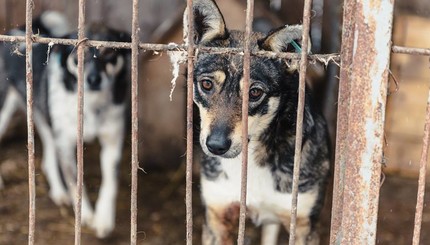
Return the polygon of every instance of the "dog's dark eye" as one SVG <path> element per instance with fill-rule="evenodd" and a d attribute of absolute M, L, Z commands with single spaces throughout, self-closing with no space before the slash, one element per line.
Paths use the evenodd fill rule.
<path fill-rule="evenodd" d="M 212 90 L 213 86 L 213 85 L 212 81 L 208 80 L 204 79 L 206 80 L 202 80 L 200 81 L 201 87 L 202 88 L 204 89 L 202 90 L 208 91 Z"/>
<path fill-rule="evenodd" d="M 260 99 L 263 94 L 264 93 L 262 89 L 258 88 L 254 88 L 250 89 L 249 93 L 249 97 L 250 101 L 258 101 L 258 99 Z"/>

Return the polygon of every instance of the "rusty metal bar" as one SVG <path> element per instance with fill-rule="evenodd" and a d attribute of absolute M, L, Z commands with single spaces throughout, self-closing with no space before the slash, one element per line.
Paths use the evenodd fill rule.
<path fill-rule="evenodd" d="M 430 56 L 430 49 L 416 48 L 407 47 L 397 46 L 392 46 L 392 52 L 397 53 L 408 54 L 413 55 L 417 55 Z"/>
<path fill-rule="evenodd" d="M 430 90 L 427 102 L 426 115 L 426 119 L 423 139 L 422 154 L 421 152 L 420 166 L 417 197 L 416 209 L 413 234 L 413 238 L 412 245 L 419 245 L 420 241 L 420 234 L 421 230 L 424 201 L 425 190 L 426 178 L 428 155 L 430 136 Z"/>
<path fill-rule="evenodd" d="M 78 64 L 77 85 L 77 98 L 78 102 L 77 107 L 77 174 L 76 183 L 75 216 L 75 245 L 81 245 L 81 227 L 82 203 L 83 181 L 83 168 L 84 164 L 83 155 L 83 146 L 84 142 L 83 137 L 83 133 L 84 127 L 83 123 L 84 93 L 84 55 L 85 47 L 86 46 L 82 45 L 85 38 L 85 6 L 86 0 L 79 0 L 78 14 L 78 40 L 80 40 L 78 44 L 77 51 Z"/>
<path fill-rule="evenodd" d="M 28 244 L 33 245 L 35 238 L 36 207 L 36 194 L 35 171 L 35 157 L 34 136 L 33 103 L 33 68 L 32 59 L 33 51 L 32 46 L 33 42 L 31 38 L 32 34 L 32 13 L 34 5 L 33 0 L 26 0 L 26 32 L 25 36 L 26 50 L 26 93 L 27 101 L 26 99 L 27 113 L 27 128 L 28 132 L 27 137 L 28 161 L 28 173 L 29 195 L 29 223 Z"/>
<path fill-rule="evenodd" d="M 131 135 L 132 146 L 131 153 L 131 204 L 130 211 L 131 209 L 131 214 L 130 243 L 132 245 L 137 245 L 137 225 L 138 209 L 137 205 L 138 181 L 138 172 L 139 168 L 138 155 L 138 76 L 139 36 L 139 0 L 133 0 L 132 11 L 132 32 L 131 55 L 131 108 L 132 112 L 131 125 Z"/>
<path fill-rule="evenodd" d="M 193 221 L 192 214 L 193 216 L 192 201 L 192 183 L 193 149 L 193 93 L 194 65 L 195 52 L 194 45 L 194 21 L 193 0 L 187 0 L 187 21 L 188 27 L 187 40 L 183 40 L 188 43 L 188 47 L 187 51 L 188 55 L 187 60 L 187 128 L 186 132 L 187 136 L 186 164 L 186 245 L 192 245 L 193 229 Z"/>
<path fill-rule="evenodd" d="M 248 157 L 248 116 L 249 98 L 250 76 L 251 40 L 254 6 L 254 0 L 247 0 L 246 19 L 244 48 L 243 67 L 242 104 L 242 152 L 241 181 L 240 206 L 239 221 L 238 240 L 238 245 L 243 245 L 245 236 L 246 207 L 247 193 Z"/>
<path fill-rule="evenodd" d="M 299 182 L 303 136 L 303 120 L 304 114 L 305 94 L 306 78 L 307 64 L 308 66 L 307 54 L 309 46 L 309 40 L 310 23 L 312 0 L 305 0 L 304 4 L 303 17 L 302 47 L 300 66 L 298 100 L 296 129 L 294 164 L 292 190 L 291 216 L 290 229 L 289 245 L 294 245 L 296 237 L 297 215 L 298 187 Z"/>
<path fill-rule="evenodd" d="M 188 45 L 176 44 L 162 44 L 140 43 L 138 48 L 147 51 L 155 51 L 159 52 L 166 51 L 188 51 Z M 131 43 L 121 42 L 98 41 L 92 40 L 86 40 L 85 45 L 89 47 L 102 47 L 118 49 L 131 49 Z M 252 51 L 250 56 L 260 56 L 270 58 L 291 59 L 296 60 L 300 59 L 300 54 L 296 53 L 278 53 L 271 51 Z M 64 45 L 75 45 L 75 47 L 80 40 L 75 39 L 47 38 L 34 35 L 32 37 L 35 43 L 49 44 L 50 43 Z M 231 48 L 209 47 L 199 47 L 199 52 L 203 53 L 208 52 L 215 54 L 223 54 L 227 53 L 237 55 L 244 55 L 244 48 Z M 332 54 L 316 54 L 308 55 L 307 57 L 309 61 L 316 61 L 324 63 L 331 62 L 339 62 L 339 54 L 334 53 Z M 0 35 L 0 41 L 16 43 L 25 42 L 25 37 L 19 36 Z"/>
<path fill-rule="evenodd" d="M 330 245 L 340 244 L 339 237 L 339 233 L 341 229 L 343 201 L 344 177 L 345 164 L 347 159 L 346 153 L 348 129 L 348 114 L 350 91 L 350 78 L 349 73 L 352 63 L 354 39 L 355 21 L 355 17 L 354 13 L 356 1 L 354 0 L 344 0 L 344 6 L 343 19 L 342 36 L 340 80 L 339 86 L 338 99 L 337 129 L 336 136 L 336 145 L 334 171 L 333 187 L 332 210 L 330 237 Z"/>
<path fill-rule="evenodd" d="M 370 0 L 357 1 L 354 9 L 355 15 L 354 46 L 352 51 L 352 63 L 350 69 L 350 96 L 347 139 L 348 147 L 346 154 L 348 165 L 345 169 L 344 182 L 342 221 L 339 240 L 341 244 L 375 244 L 376 236 L 382 157 L 382 153 L 384 133 L 384 124 L 387 89 L 389 63 L 391 51 L 391 40 L 393 9 L 393 0 L 381 0 L 377 2 Z"/>

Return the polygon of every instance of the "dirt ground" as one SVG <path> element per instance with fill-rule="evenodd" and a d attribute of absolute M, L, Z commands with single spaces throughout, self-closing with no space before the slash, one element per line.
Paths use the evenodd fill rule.
<path fill-rule="evenodd" d="M 185 244 L 185 181 L 182 166 L 177 169 L 145 169 L 146 173 L 140 172 L 139 177 L 139 203 L 138 236 L 139 244 L 167 245 L 174 244 Z M 28 192 L 25 135 L 18 137 L 9 137 L 0 144 L 0 171 L 7 187 L 0 191 L 0 244 L 19 245 L 27 243 L 28 215 Z M 381 195 L 378 228 L 377 244 L 411 244 L 417 185 L 415 179 L 408 179 L 392 176 L 388 176 L 381 190 Z M 73 212 L 70 207 L 57 208 L 48 197 L 47 193 L 48 187 L 40 168 L 40 144 L 37 144 L 37 203 L 36 244 L 59 244 L 66 245 L 73 244 L 74 238 L 74 221 Z M 130 191 L 129 142 L 125 146 L 120 178 L 120 188 L 117 212 L 117 226 L 112 236 L 107 239 L 101 240 L 96 239 L 91 231 L 84 227 L 82 237 L 82 244 L 90 244 L 94 245 L 105 244 L 129 244 Z M 94 200 L 98 191 L 99 179 L 98 146 L 86 148 L 86 166 L 85 179 L 90 196 Z M 201 227 L 203 220 L 203 212 L 198 193 L 198 177 L 194 176 L 194 244 L 200 244 Z M 422 244 L 430 244 L 430 236 L 428 232 L 430 228 L 430 209 L 426 207 L 423 214 Z M 330 224 L 329 207 L 327 207 L 322 218 L 322 244 L 327 244 L 329 233 L 328 229 Z M 250 223 L 247 227 L 247 244 L 259 244 L 259 232 Z M 283 233 L 280 240 L 284 245 L 287 241 L 287 234 Z M 427 190 L 426 203 L 430 202 L 430 196 Z"/>

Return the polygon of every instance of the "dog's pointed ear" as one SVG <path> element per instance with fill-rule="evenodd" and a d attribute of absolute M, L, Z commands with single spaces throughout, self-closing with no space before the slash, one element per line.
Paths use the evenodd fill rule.
<path fill-rule="evenodd" d="M 286 25 L 272 31 L 264 38 L 258 41 L 259 47 L 264 50 L 268 51 L 281 52 L 301 52 L 302 34 L 302 25 Z M 310 50 L 311 44 L 309 47 L 308 53 Z"/>
<path fill-rule="evenodd" d="M 228 38 L 228 31 L 226 27 L 224 19 L 216 3 L 212 0 L 194 0 L 193 3 L 194 25 L 194 40 L 195 44 L 202 44 L 207 43 L 214 40 L 220 39 L 224 39 Z M 186 37 L 188 34 L 188 9 L 186 9 L 184 15 L 184 38 L 186 41 Z"/>

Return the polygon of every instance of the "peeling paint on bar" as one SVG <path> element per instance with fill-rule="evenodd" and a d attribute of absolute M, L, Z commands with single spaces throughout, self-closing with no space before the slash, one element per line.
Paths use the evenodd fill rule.
<path fill-rule="evenodd" d="M 376 225 L 378 208 L 382 154 L 383 136 L 389 62 L 391 46 L 392 16 L 393 6 L 393 0 L 383 0 L 377 3 L 369 0 L 356 2 L 355 13 L 356 22 L 354 36 L 354 49 L 350 71 L 351 94 L 349 108 L 348 128 L 346 158 L 349 162 L 345 167 L 344 194 L 340 244 L 374 244 L 376 239 Z"/>
<path fill-rule="evenodd" d="M 77 89 L 78 87 L 77 96 L 78 100 L 77 109 L 77 154 L 77 169 L 75 205 L 75 245 L 81 245 L 81 219 L 82 203 L 83 181 L 83 169 L 84 165 L 83 152 L 83 122 L 84 118 L 83 114 L 84 100 L 84 53 L 85 47 L 81 41 L 77 49 L 77 56 L 78 62 L 77 67 L 78 71 L 77 78 Z M 79 4 L 78 31 L 78 40 L 85 40 L 85 8 L 86 0 L 79 0 Z"/>
<path fill-rule="evenodd" d="M 305 98 L 306 78 L 306 74 L 308 62 L 307 57 L 307 52 L 301 52 L 301 56 L 299 73 L 299 81 L 298 102 L 297 111 L 296 132 L 295 149 L 294 162 L 292 190 L 291 219 L 289 230 L 290 231 L 289 242 L 290 245 L 294 245 L 296 236 L 297 216 L 298 190 L 300 171 L 302 149 L 303 135 L 303 124 L 304 112 Z M 302 49 L 303 50 L 309 50 L 308 46 L 310 42 L 309 41 L 310 23 L 312 0 L 305 0 L 304 4 L 303 17 Z"/>
<path fill-rule="evenodd" d="M 344 180 L 344 175 L 347 157 L 346 154 L 347 144 L 348 121 L 350 89 L 350 80 L 349 71 L 352 61 L 352 48 L 354 44 L 353 36 L 355 25 L 354 11 L 355 7 L 355 1 L 351 0 L 346 0 L 344 3 L 342 34 L 341 61 L 340 78 L 338 100 L 337 128 L 336 137 L 336 145 L 334 171 L 333 190 L 333 199 L 330 238 L 330 245 L 339 244 L 341 229 L 343 200 Z"/>
<path fill-rule="evenodd" d="M 131 188 L 130 225 L 130 245 L 137 245 L 137 229 L 138 207 L 137 195 L 138 189 L 138 173 L 139 169 L 138 154 L 138 65 L 139 47 L 138 49 L 139 41 L 139 0 L 133 0 L 132 9 L 132 20 L 131 65 L 131 142 Z"/>
<path fill-rule="evenodd" d="M 32 34 L 32 13 L 34 4 L 32 0 L 26 0 L 26 32 L 25 36 L 26 50 L 26 90 L 27 126 L 28 133 L 27 138 L 28 162 L 28 173 L 29 195 L 29 225 L 28 244 L 33 245 L 35 240 L 36 209 L 36 194 L 35 171 L 35 150 L 34 143 L 35 139 L 34 135 L 33 104 L 33 76 L 32 53 L 33 55 L 32 46 L 33 42 L 31 38 Z"/>
<path fill-rule="evenodd" d="M 238 245 L 243 245 L 245 242 L 245 234 L 246 208 L 247 193 L 248 159 L 248 118 L 249 98 L 249 94 L 246 92 L 242 92 L 242 126 L 242 137 L 241 141 L 242 145 L 242 151 L 241 180 L 240 208 L 239 217 Z M 251 48 L 251 44 L 250 37 L 252 32 L 252 28 L 254 7 L 254 0 L 248 0 L 247 3 L 246 15 L 245 38 L 244 46 L 243 69 L 243 86 L 242 91 L 249 91 L 250 81 L 250 70 Z"/>
<path fill-rule="evenodd" d="M 184 41 L 188 43 L 187 56 L 188 54 L 187 69 L 187 125 L 186 129 L 187 139 L 186 164 L 186 223 L 186 245 L 192 245 L 193 232 L 193 228 L 192 189 L 192 180 L 193 158 L 193 88 L 194 66 L 194 58 L 195 54 L 194 43 L 194 14 L 192 6 L 192 0 L 187 0 L 188 20 L 187 19 L 188 27 L 188 33 L 183 34 L 188 36 Z"/>
<path fill-rule="evenodd" d="M 415 245 L 420 245 L 420 237 L 423 214 L 426 179 L 428 155 L 430 136 L 430 90 L 427 102 L 426 115 L 425 127 L 424 131 L 422 151 L 421 155 L 419 175 L 417 196 L 417 200 L 415 216 L 414 225 L 413 235 L 413 239 L 412 244 Z"/>

